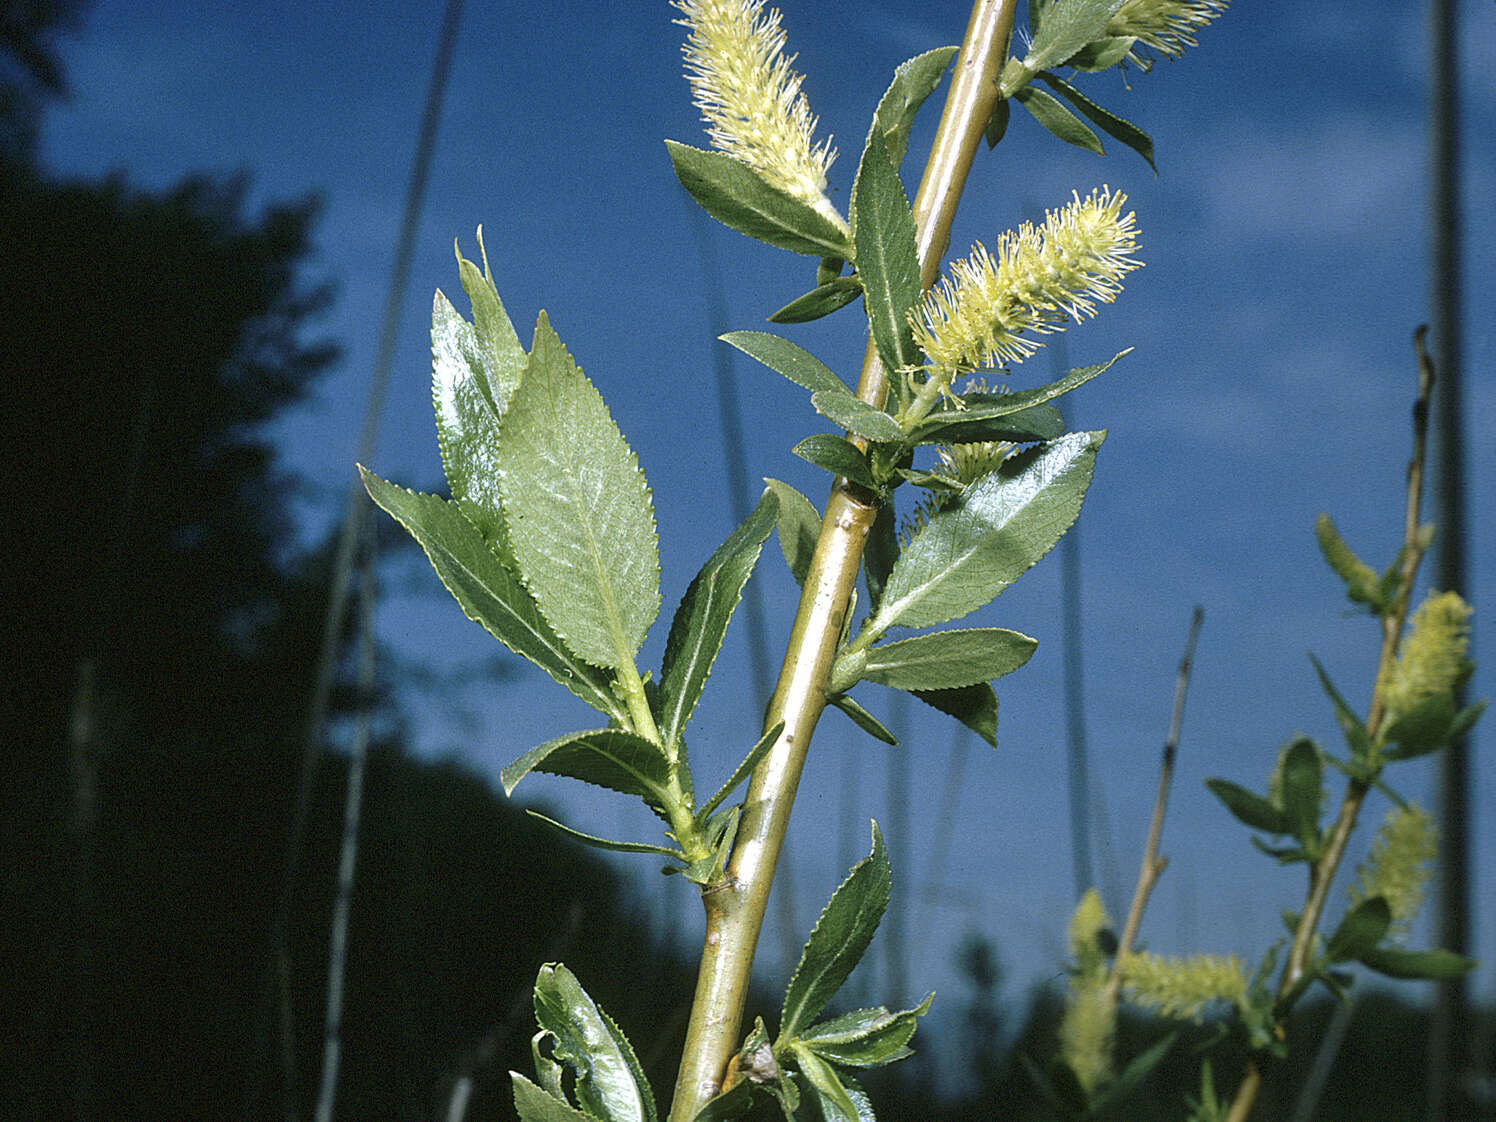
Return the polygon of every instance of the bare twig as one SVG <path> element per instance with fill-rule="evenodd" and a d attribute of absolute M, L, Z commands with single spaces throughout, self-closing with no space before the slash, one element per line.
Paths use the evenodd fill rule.
<path fill-rule="evenodd" d="M 1179 663 L 1171 719 L 1162 754 L 1158 788 L 1137 882 L 1127 918 L 1120 938 L 1105 992 L 1108 1002 L 1115 1004 L 1120 989 L 1122 967 L 1136 940 L 1143 914 L 1152 891 L 1167 864 L 1167 859 L 1158 854 L 1173 775 L 1189 678 L 1196 644 L 1203 621 L 1203 609 L 1197 605 L 1193 611 L 1183 654 Z"/>

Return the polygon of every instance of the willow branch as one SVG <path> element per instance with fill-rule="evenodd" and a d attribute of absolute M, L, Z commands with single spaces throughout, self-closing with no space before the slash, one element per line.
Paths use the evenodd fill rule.
<path fill-rule="evenodd" d="M 1429 401 L 1434 379 L 1434 368 L 1423 343 L 1427 327 L 1419 327 L 1414 336 L 1418 359 L 1418 389 L 1412 412 L 1413 448 L 1407 468 L 1404 531 L 1397 598 L 1381 619 L 1382 639 L 1378 667 L 1366 724 L 1368 738 L 1375 744 L 1385 718 L 1385 687 L 1394 664 L 1410 605 L 1416 576 L 1426 545 L 1421 528 L 1422 492 L 1427 443 Z M 1307 970 L 1329 893 L 1370 786 L 1365 780 L 1350 778 L 1324 849 L 1310 869 L 1310 886 L 1278 987 L 1277 998 L 1281 1006 L 1298 987 Z M 1226 1122 L 1246 1122 L 1263 1080 L 1256 1058 L 1249 1060 L 1246 1074 L 1236 1093 Z M 1283 1008 L 1278 1011 L 1280 1035 L 1290 1009 Z"/>
<path fill-rule="evenodd" d="M 739 1038 L 751 966 L 776 866 L 813 730 L 825 703 L 825 687 L 857 577 L 863 549 L 878 508 L 873 495 L 840 478 L 832 489 L 777 685 L 767 711 L 765 729 L 784 721 L 778 741 L 756 770 L 750 783 L 736 844 L 722 883 L 704 892 L 707 926 L 696 992 L 669 1122 L 691 1122 L 703 1104 L 720 1090 L 723 1073 Z M 975 0 L 933 147 L 913 206 L 922 283 L 933 284 L 966 178 L 999 94 L 996 81 L 1011 30 L 1016 0 Z M 857 392 L 863 400 L 881 408 L 888 392 L 889 378 L 869 339 Z"/>

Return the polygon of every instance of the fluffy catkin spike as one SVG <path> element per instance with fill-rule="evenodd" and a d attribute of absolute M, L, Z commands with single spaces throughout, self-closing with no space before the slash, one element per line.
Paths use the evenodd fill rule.
<path fill-rule="evenodd" d="M 1080 976 L 1104 975 L 1106 967 L 1105 955 L 1102 950 L 1100 935 L 1111 925 L 1111 921 L 1097 890 L 1092 888 L 1083 895 L 1072 916 L 1068 929 L 1069 950 Z"/>
<path fill-rule="evenodd" d="M 1125 0 L 1107 24 L 1107 36 L 1134 38 L 1142 45 L 1169 57 L 1178 58 L 1186 48 L 1198 45 L 1193 34 L 1226 11 L 1226 0 Z M 1134 52 L 1128 56 L 1138 65 L 1146 65 Z"/>
<path fill-rule="evenodd" d="M 1120 965 L 1122 978 L 1134 1003 L 1153 1010 L 1164 1016 L 1182 1019 L 1198 1019 L 1207 1005 L 1215 1000 L 1239 1004 L 1246 998 L 1246 980 L 1240 961 L 1235 955 L 1225 956 L 1197 954 L 1185 957 L 1170 957 L 1147 953 L 1128 954 Z"/>
<path fill-rule="evenodd" d="M 1386 902 L 1392 915 L 1395 934 L 1405 934 L 1422 905 L 1425 886 L 1431 874 L 1430 865 L 1437 853 L 1437 830 L 1430 816 L 1414 803 L 1403 807 L 1392 807 L 1378 831 L 1367 859 L 1359 868 L 1350 892 L 1354 904 L 1380 895 Z"/>
<path fill-rule="evenodd" d="M 1452 691 L 1468 671 L 1469 618 L 1473 610 L 1456 592 L 1431 593 L 1415 612 L 1397 659 L 1384 685 L 1383 697 L 1389 723 L 1393 723 L 1430 698 Z"/>
<path fill-rule="evenodd" d="M 949 276 L 929 292 L 910 316 L 915 342 L 927 356 L 932 377 L 948 384 L 952 377 L 995 364 L 1017 362 L 1034 353 L 1041 344 L 1032 337 L 1062 331 L 1066 321 L 1095 315 L 1097 304 L 1111 302 L 1121 290 L 1121 278 L 1142 264 L 1132 256 L 1138 248 L 1134 213 L 1121 214 L 1127 196 L 1104 187 L 1082 200 L 1077 193 L 1064 209 L 1048 212 L 1042 228 L 1027 223 L 1000 236 L 995 254 L 979 243 L 968 258 L 953 263 Z"/>
<path fill-rule="evenodd" d="M 763 0 L 673 0 L 690 35 L 683 49 L 687 76 L 715 147 L 749 165 L 767 182 L 816 209 L 845 232 L 848 225 L 825 195 L 827 172 L 836 155 L 828 141 L 813 142 L 817 121 L 801 88 L 803 77 L 790 67 L 795 57 L 782 54 L 786 41 L 779 10 L 763 11 Z"/>
<path fill-rule="evenodd" d="M 1076 979 L 1071 985 L 1058 1033 L 1061 1056 L 1084 1088 L 1090 1092 L 1111 1075 L 1116 1013 L 1115 1003 L 1107 998 L 1103 979 L 1086 980 Z"/>

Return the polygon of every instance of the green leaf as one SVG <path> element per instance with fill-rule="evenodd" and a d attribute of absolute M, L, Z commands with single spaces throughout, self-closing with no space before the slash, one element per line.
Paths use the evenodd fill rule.
<path fill-rule="evenodd" d="M 995 148 L 1005 135 L 1011 119 L 1011 103 L 1009 98 L 1004 97 L 996 102 L 984 128 L 983 134 L 989 150 Z"/>
<path fill-rule="evenodd" d="M 808 939 L 786 991 L 780 1023 L 780 1040 L 792 1040 L 803 1026 L 821 1012 L 843 984 L 867 948 L 886 907 L 891 890 L 891 874 L 885 847 L 877 825 L 873 822 L 871 854 L 855 865 L 826 905 Z"/>
<path fill-rule="evenodd" d="M 946 427 L 950 425 L 1011 415 L 1055 399 L 1079 387 L 1107 370 L 1123 357 L 1131 353 L 1132 347 L 1118 353 L 1105 363 L 1071 370 L 1061 378 L 1041 387 L 1004 394 L 965 395 L 961 409 L 947 404 L 931 412 L 920 426 L 911 433 L 910 442 L 926 443 L 926 430 Z"/>
<path fill-rule="evenodd" d="M 419 542 L 439 577 L 466 614 L 516 654 L 528 659 L 588 704 L 619 721 L 626 717 L 626 711 L 613 694 L 606 675 L 571 651 L 545 620 L 530 593 L 484 541 L 482 533 L 457 504 L 433 495 L 417 493 L 385 481 L 360 466 L 362 480 L 373 501 L 392 516 Z"/>
<path fill-rule="evenodd" d="M 899 545 L 893 503 L 887 502 L 879 506 L 865 545 L 862 561 L 866 586 L 869 597 L 869 611 L 875 611 L 881 599 L 884 586 L 899 554 Z"/>
<path fill-rule="evenodd" d="M 958 688 L 911 691 L 913 696 L 928 705 L 955 718 L 993 747 L 997 747 L 996 733 L 998 714 L 998 700 L 990 682 L 981 682 Z"/>
<path fill-rule="evenodd" d="M 765 181 L 743 161 L 724 153 L 701 150 L 669 140 L 665 141 L 677 178 L 700 206 L 720 222 L 744 234 L 777 247 L 821 258 L 831 256 L 852 260 L 854 252 L 845 232 L 819 211 Z"/>
<path fill-rule="evenodd" d="M 705 563 L 687 589 L 672 622 L 662 663 L 658 700 L 661 731 L 667 744 L 677 745 L 701 695 L 746 584 L 758 560 L 763 544 L 776 525 L 779 502 L 774 491 L 766 491 L 749 517 L 733 531 Z"/>
<path fill-rule="evenodd" d="M 476 333 L 439 290 L 434 297 L 432 318 L 433 402 L 441 460 L 452 497 L 471 504 L 470 516 L 489 542 L 503 543 L 503 519 L 494 458 L 498 440 L 499 407 L 495 401 L 488 374 L 496 364 L 479 341 Z M 525 358 L 522 347 L 519 351 L 520 371 Z"/>
<path fill-rule="evenodd" d="M 1093 41 L 1103 37 L 1108 22 L 1122 4 L 1123 0 L 1055 0 L 1045 7 L 1042 22 L 1023 61 L 1024 69 L 1033 72 L 1049 69 L 1062 64 Z"/>
<path fill-rule="evenodd" d="M 611 1122 L 657 1122 L 658 1116 L 652 1094 L 631 1046 L 604 1012 L 587 995 L 571 972 L 561 964 L 547 964 L 540 969 L 534 992 L 535 1013 L 541 1028 L 552 1036 L 555 1058 L 576 1070 L 575 1095 L 584 1113 Z"/>
<path fill-rule="evenodd" d="M 1104 37 L 1093 41 L 1076 54 L 1067 59 L 1064 65 L 1088 72 L 1099 72 L 1114 67 L 1128 57 L 1137 42 L 1136 37 L 1128 36 Z"/>
<path fill-rule="evenodd" d="M 1206 786 L 1225 806 L 1232 815 L 1249 827 L 1278 835 L 1289 833 L 1291 828 L 1287 815 L 1266 799 L 1232 782 L 1218 778 L 1206 779 Z"/>
<path fill-rule="evenodd" d="M 773 747 L 783 729 L 784 722 L 780 721 L 764 733 L 730 776 L 696 815 L 698 822 L 705 822 L 722 802 L 748 777 L 756 766 Z"/>
<path fill-rule="evenodd" d="M 1400 713 L 1384 730 L 1383 739 L 1396 744 L 1396 748 L 1385 756 L 1396 759 L 1410 759 L 1438 750 L 1451 741 L 1450 730 L 1456 716 L 1453 697 L 1448 691 L 1426 697 L 1410 708 Z"/>
<path fill-rule="evenodd" d="M 518 1073 L 510 1071 L 515 1107 L 521 1122 L 596 1122 L 595 1118 L 552 1096 Z"/>
<path fill-rule="evenodd" d="M 893 1013 L 884 1007 L 857 1010 L 814 1026 L 801 1035 L 800 1040 L 825 1060 L 844 1066 L 870 1068 L 884 1066 L 911 1055 L 913 1051 L 907 1046 L 917 1027 L 917 1019 L 927 1013 L 934 998 L 933 992 L 918 1007 Z"/>
<path fill-rule="evenodd" d="M 766 483 L 779 499 L 777 530 L 782 553 L 798 584 L 803 585 L 820 531 L 822 518 L 811 501 L 790 485 L 774 479 L 765 479 Z"/>
<path fill-rule="evenodd" d="M 1093 1101 L 1092 1106 L 1097 1113 L 1104 1111 L 1107 1107 L 1124 1099 L 1162 1062 L 1179 1035 L 1175 1030 L 1163 1037 L 1133 1059 L 1104 1089 Z"/>
<path fill-rule="evenodd" d="M 865 455 L 842 437 L 830 434 L 813 434 L 800 442 L 791 449 L 793 454 L 816 466 L 873 490 L 879 489 Z"/>
<path fill-rule="evenodd" d="M 1431 741 L 1419 742 L 1415 737 L 1411 743 L 1402 740 L 1383 751 L 1384 758 L 1398 760 L 1411 759 L 1462 739 L 1475 724 L 1487 706 L 1487 701 L 1481 700 L 1455 713 L 1442 730 L 1438 738 Z M 1389 737 L 1394 733 L 1403 734 L 1402 726 L 1408 718 L 1401 718 L 1389 732 Z"/>
<path fill-rule="evenodd" d="M 1311 654 L 1310 658 L 1323 690 L 1332 702 L 1337 720 L 1354 759 L 1364 761 L 1369 758 L 1371 751 L 1371 738 L 1360 718 L 1353 712 L 1317 658 Z"/>
<path fill-rule="evenodd" d="M 844 383 L 816 357 L 793 342 L 770 333 L 754 331 L 732 331 L 719 338 L 799 385 L 814 392 L 823 391 L 835 391 L 848 392 Z"/>
<path fill-rule="evenodd" d="M 860 1122 L 859 1112 L 841 1081 L 835 1069 L 807 1046 L 798 1041 L 792 1041 L 790 1047 L 800 1071 L 807 1081 L 807 1087 L 818 1106 L 824 1122 Z"/>
<path fill-rule="evenodd" d="M 874 646 L 868 649 L 862 677 L 886 686 L 908 690 L 940 690 L 990 681 L 1012 672 L 1028 661 L 1037 646 L 1037 640 L 1018 632 L 999 628 L 979 628 L 942 631 Z"/>
<path fill-rule="evenodd" d="M 637 460 L 611 418 L 600 394 L 582 373 L 541 312 L 525 375 L 503 418 L 497 460 L 511 544 L 523 578 L 553 629 L 582 657 L 599 666 L 618 669 L 632 662 L 660 605 L 658 544 L 648 486 Z"/>
<path fill-rule="evenodd" d="M 880 633 L 895 625 L 914 627 L 932 625 L 963 616 L 991 601 L 1050 549 L 1078 515 L 1105 432 L 1081 432 L 1014 455 L 999 468 L 970 485 L 947 508 L 934 515 L 904 549 L 886 584 L 882 601 L 871 626 Z"/>
<path fill-rule="evenodd" d="M 844 388 L 818 391 L 811 396 L 812 405 L 819 413 L 856 435 L 875 442 L 893 442 L 902 440 L 904 431 L 897 421 L 887 413 L 863 401 Z"/>
<path fill-rule="evenodd" d="M 1381 896 L 1373 896 L 1358 903 L 1348 911 L 1326 945 L 1324 954 L 1327 961 L 1333 963 L 1357 960 L 1380 944 L 1390 929 L 1392 918 L 1387 901 Z"/>
<path fill-rule="evenodd" d="M 1037 76 L 1059 93 L 1087 118 L 1108 135 L 1137 152 L 1157 174 L 1153 156 L 1153 143 L 1148 134 L 1127 120 L 1110 112 L 1055 75 L 1046 71 Z M 1120 60 L 1120 56 L 1107 65 L 1113 65 Z"/>
<path fill-rule="evenodd" d="M 1360 962 L 1385 976 L 1403 979 L 1447 980 L 1457 978 L 1476 967 L 1476 961 L 1443 949 L 1415 951 L 1389 947 L 1379 947 L 1360 956 Z"/>
<path fill-rule="evenodd" d="M 1346 585 L 1347 595 L 1352 602 L 1362 604 L 1378 614 L 1386 610 L 1387 604 L 1382 597 L 1381 579 L 1375 571 L 1358 557 L 1343 540 L 1332 520 L 1327 514 L 1321 513 L 1316 520 L 1315 531 L 1318 543 L 1325 560 Z"/>
<path fill-rule="evenodd" d="M 527 356 L 493 283 L 480 226 L 476 233 L 483 265 L 481 273 L 476 264 L 463 256 L 454 243 L 461 284 L 470 301 L 475 339 L 485 384 L 496 413 L 502 415 L 512 394 L 522 379 Z"/>
<path fill-rule="evenodd" d="M 1282 767 L 1282 799 L 1288 832 L 1310 852 L 1314 852 L 1319 842 L 1319 819 L 1324 795 L 1322 763 L 1319 750 L 1312 740 L 1300 737 L 1290 745 Z"/>
<path fill-rule="evenodd" d="M 652 844 L 611 840 L 579 831 L 532 809 L 528 809 L 526 813 L 560 832 L 573 840 L 590 847 L 608 851 L 634 853 L 650 853 L 683 860 L 684 856 L 678 850 Z"/>
<path fill-rule="evenodd" d="M 770 322 L 787 324 L 808 322 L 824 317 L 855 301 L 862 291 L 861 280 L 855 276 L 845 276 L 836 278 L 820 285 L 785 305 L 768 317 Z"/>
<path fill-rule="evenodd" d="M 897 747 L 898 741 L 894 734 L 858 702 L 846 693 L 835 693 L 827 696 L 827 704 L 839 710 L 867 733 L 883 743 Z"/>
<path fill-rule="evenodd" d="M 693 1122 L 732 1122 L 746 1114 L 752 1108 L 754 1084 L 747 1079 L 743 1079 L 724 1092 L 709 1100 L 696 1115 Z"/>
<path fill-rule="evenodd" d="M 1036 121 L 1061 140 L 1099 155 L 1105 155 L 1105 150 L 1095 132 L 1054 96 L 1037 87 L 1028 85 L 1015 92 L 1014 99 L 1031 113 Z"/>
<path fill-rule="evenodd" d="M 899 65 L 889 86 L 881 98 L 874 115 L 873 130 L 881 135 L 890 162 L 895 169 L 901 164 L 907 150 L 908 140 L 913 121 L 920 107 L 937 87 L 959 49 L 953 45 L 931 49 L 909 59 Z"/>
<path fill-rule="evenodd" d="M 922 359 L 915 345 L 907 312 L 919 302 L 922 292 L 914 219 L 899 176 L 879 130 L 871 130 L 853 188 L 850 211 L 858 272 L 864 287 L 864 303 L 876 348 L 893 381 L 902 382 L 897 372 L 917 367 Z"/>
<path fill-rule="evenodd" d="M 1020 411 L 996 416 L 975 416 L 950 420 L 936 425 L 922 423 L 905 441 L 906 446 L 929 444 L 947 445 L 983 441 L 1007 441 L 1015 443 L 1030 443 L 1055 439 L 1065 433 L 1065 420 L 1059 409 L 1049 404 L 1040 404 Z"/>
<path fill-rule="evenodd" d="M 520 780 L 533 771 L 574 778 L 599 786 L 639 797 L 652 805 L 663 806 L 668 801 L 669 762 L 661 749 L 645 738 L 621 729 L 604 729 L 567 734 L 539 745 L 503 769 L 499 776 L 507 794 L 511 794 Z"/>

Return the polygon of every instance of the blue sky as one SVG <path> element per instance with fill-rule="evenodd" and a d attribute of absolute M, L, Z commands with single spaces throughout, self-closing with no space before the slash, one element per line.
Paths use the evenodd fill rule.
<path fill-rule="evenodd" d="M 1302 870 L 1272 867 L 1202 787 L 1211 774 L 1260 785 L 1280 742 L 1300 730 L 1338 746 L 1333 720 L 1304 654 L 1313 649 L 1356 704 L 1365 704 L 1375 653 L 1375 626 L 1349 615 L 1313 544 L 1313 518 L 1328 509 L 1352 545 L 1380 565 L 1399 539 L 1414 325 L 1428 318 L 1427 47 L 1422 8 L 1330 2 L 1238 4 L 1184 57 L 1143 76 L 1093 75 L 1081 88 L 1154 135 L 1161 176 L 1116 144 L 1105 159 L 1060 145 L 1019 111 L 1000 149 L 977 160 L 951 253 L 1104 182 L 1132 197 L 1146 262 L 1116 304 L 1064 338 L 1071 366 L 1100 361 L 1129 344 L 1137 351 L 1066 405 L 1077 425 L 1111 430 L 1081 522 L 1087 709 L 1093 773 L 1108 824 L 1097 865 L 1131 891 L 1190 606 L 1206 609 L 1164 849 L 1172 859 L 1144 928 L 1153 949 L 1261 952 L 1302 893 Z M 524 339 L 541 307 L 608 401 L 650 479 L 661 532 L 665 614 L 642 660 L 657 665 L 669 614 L 693 572 L 733 525 L 718 445 L 712 342 L 694 209 L 673 179 L 661 139 L 705 145 L 679 66 L 680 34 L 665 3 L 469 3 L 462 22 L 375 468 L 389 479 L 430 488 L 440 477 L 430 413 L 427 329 L 433 288 L 457 294 L 452 238 L 474 254 L 473 229 L 482 222 L 499 291 Z M 275 429 L 286 464 L 311 482 L 301 514 L 309 535 L 327 526 L 348 484 L 421 105 L 437 40 L 439 4 L 351 5 L 319 0 L 211 4 L 98 1 L 62 54 L 75 95 L 47 119 L 42 158 L 60 174 L 95 176 L 118 169 L 140 187 L 162 187 L 191 172 L 250 172 L 257 203 L 319 191 L 324 201 L 311 277 L 335 282 L 340 296 L 320 327 L 346 354 L 310 404 Z M 1001 684 L 1000 749 L 971 745 L 945 874 L 926 904 L 944 782 L 957 749 L 948 722 L 908 707 L 908 836 L 891 838 L 898 892 L 913 907 L 910 989 L 958 996 L 950 958 L 962 933 L 991 935 L 1011 969 L 1010 994 L 1058 970 L 1072 893 L 1065 801 L 1058 558 L 1052 555 L 978 618 L 1039 637 L 1032 663 Z M 1496 6 L 1463 2 L 1467 387 L 1473 587 L 1478 629 L 1496 577 L 1491 430 L 1496 429 L 1496 221 L 1496 92 L 1484 78 L 1496 56 Z M 801 5 L 785 0 L 785 21 L 812 106 L 840 149 L 831 195 L 843 208 L 868 116 L 896 64 L 914 53 L 960 39 L 963 3 Z M 866 842 L 866 818 L 887 819 L 888 754 L 833 712 L 821 722 L 791 840 L 796 939 Z M 488 775 L 538 741 L 589 724 L 589 711 L 524 666 L 511 679 L 479 681 L 435 702 L 410 691 L 419 750 L 456 755 Z M 393 580 L 378 626 L 396 653 L 454 675 L 498 648 L 415 566 Z M 734 373 L 749 432 L 748 477 L 781 477 L 823 503 L 826 481 L 787 450 L 822 425 L 797 388 L 743 359 Z M 729 327 L 748 328 L 812 283 L 807 262 L 714 227 L 710 242 L 728 279 Z M 704 783 L 724 774 L 753 737 L 755 717 L 742 632 L 730 639 L 694 731 L 695 766 Z M 1475 753 L 1480 989 L 1496 988 L 1496 766 Z M 648 836 L 657 825 L 645 812 L 536 776 L 518 794 L 559 806 L 572 825 L 606 834 Z M 853 381 L 865 323 L 856 308 L 787 333 Z M 782 650 L 794 589 L 772 543 L 760 571 L 774 653 Z M 700 912 L 677 879 L 641 904 L 653 921 L 694 944 Z M 1052 360 L 1044 352 L 1014 371 L 1015 388 L 1049 380 Z M 1428 804 L 1430 771 L 1410 766 L 1392 781 Z M 937 109 L 932 102 L 904 172 L 913 186 Z M 1472 694 L 1496 696 L 1496 661 L 1488 656 Z M 783 941 L 771 921 L 762 962 L 782 965 Z M 888 701 L 869 689 L 862 700 L 886 714 Z"/>

